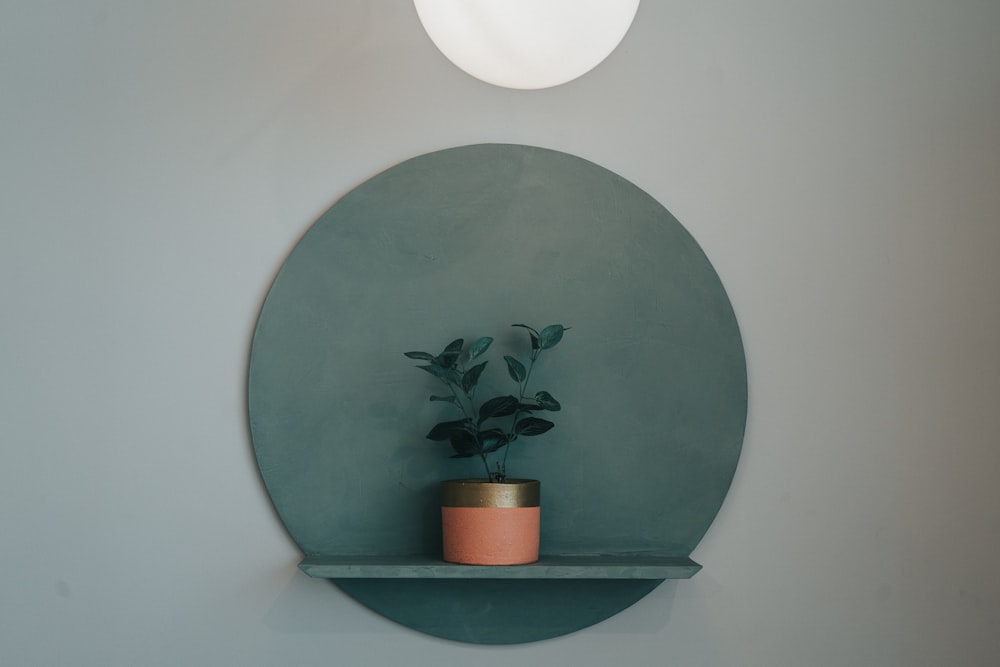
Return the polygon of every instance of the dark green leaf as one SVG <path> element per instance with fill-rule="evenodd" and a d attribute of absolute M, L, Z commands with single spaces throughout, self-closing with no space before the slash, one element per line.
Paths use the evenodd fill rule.
<path fill-rule="evenodd" d="M 469 359 L 470 361 L 476 358 L 485 352 L 492 343 L 494 339 L 491 337 L 481 337 L 472 344 L 469 351 Z"/>
<path fill-rule="evenodd" d="M 458 360 L 464 345 L 464 339 L 456 339 L 449 344 L 436 359 L 437 363 L 444 368 L 452 368 Z"/>
<path fill-rule="evenodd" d="M 435 441 L 449 440 L 459 436 L 463 433 L 472 433 L 472 425 L 470 420 L 459 420 L 437 423 L 425 437 L 428 439 Z"/>
<path fill-rule="evenodd" d="M 539 408 L 550 411 L 558 411 L 562 408 L 559 402 L 546 391 L 541 391 L 536 393 L 535 397 L 534 397 L 538 404 Z"/>
<path fill-rule="evenodd" d="M 518 327 L 528 329 L 530 338 L 532 350 L 536 350 L 540 348 L 540 343 L 537 331 L 531 327 L 523 324 L 513 324 L 512 327 Z"/>
<path fill-rule="evenodd" d="M 526 374 L 526 369 L 518 360 L 506 354 L 504 358 L 507 364 L 509 375 L 515 381 L 519 383 L 525 380 Z"/>
<path fill-rule="evenodd" d="M 514 432 L 519 435 L 528 436 L 533 436 L 542 434 L 554 427 L 553 423 L 544 419 L 533 417 L 528 417 L 518 421 L 515 425 Z"/>
<path fill-rule="evenodd" d="M 518 407 L 518 398 L 509 395 L 492 398 L 481 405 L 479 412 L 479 423 L 491 418 L 513 415 Z"/>
<path fill-rule="evenodd" d="M 479 433 L 479 443 L 484 453 L 491 453 L 500 449 L 508 444 L 508 439 L 506 434 L 500 429 L 490 429 Z"/>
<path fill-rule="evenodd" d="M 541 349 L 550 349 L 560 342 L 566 328 L 558 324 L 545 327 L 539 334 Z"/>
<path fill-rule="evenodd" d="M 410 352 L 405 352 L 404 355 L 409 358 L 414 359 L 430 361 L 435 361 L 435 356 L 426 352 L 412 351 Z"/>
<path fill-rule="evenodd" d="M 464 430 L 455 434 L 450 440 L 451 445 L 455 452 L 452 458 L 464 458 L 473 456 L 479 454 L 480 447 L 476 438 L 472 433 Z"/>
<path fill-rule="evenodd" d="M 453 368 L 444 368 L 436 364 L 417 366 L 421 369 L 447 382 L 457 385 L 461 383 L 461 376 L 457 370 Z"/>
<path fill-rule="evenodd" d="M 461 384 L 463 389 L 467 394 L 477 385 L 479 378 L 488 362 L 482 362 L 466 371 L 462 378 Z"/>

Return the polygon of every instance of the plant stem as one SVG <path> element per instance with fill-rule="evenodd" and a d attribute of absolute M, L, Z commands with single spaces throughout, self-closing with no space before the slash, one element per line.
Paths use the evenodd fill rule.
<path fill-rule="evenodd" d="M 513 415 L 511 427 L 511 435 L 504 450 L 502 461 L 498 466 L 503 477 L 506 477 L 506 461 L 512 443 L 517 439 L 517 435 L 514 430 L 518 419 L 522 411 L 519 408 Z M 518 404 L 523 403 L 524 397 L 534 364 L 541 350 L 532 350 L 528 367 L 526 372 L 524 381 L 519 384 L 519 389 Z"/>

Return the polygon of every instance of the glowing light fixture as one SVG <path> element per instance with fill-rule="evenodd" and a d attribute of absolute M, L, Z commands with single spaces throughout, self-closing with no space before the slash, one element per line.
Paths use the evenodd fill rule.
<path fill-rule="evenodd" d="M 614 50 L 625 36 L 637 11 L 639 0 L 413 0 L 419 17 L 432 41 L 442 53 L 458 67 L 474 77 L 498 86 L 520 89 L 535 89 L 551 87 L 573 80 L 594 68 Z"/>

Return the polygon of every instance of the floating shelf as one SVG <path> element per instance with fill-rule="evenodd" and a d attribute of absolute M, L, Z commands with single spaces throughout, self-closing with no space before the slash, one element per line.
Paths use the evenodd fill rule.
<path fill-rule="evenodd" d="M 300 569 L 311 577 L 337 579 L 618 579 L 642 580 L 683 579 L 692 577 L 702 567 L 690 558 L 658 554 L 640 553 L 636 554 L 565 555 L 543 555 L 537 563 L 511 566 L 483 566 L 452 564 L 428 556 L 395 556 L 367 555 L 313 556 L 305 558 L 299 565 Z"/>

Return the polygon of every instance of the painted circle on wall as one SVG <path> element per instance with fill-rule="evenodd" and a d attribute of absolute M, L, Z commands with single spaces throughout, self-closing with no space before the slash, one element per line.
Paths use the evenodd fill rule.
<path fill-rule="evenodd" d="M 731 484 L 742 446 L 747 404 L 746 362 L 737 321 L 721 281 L 697 242 L 663 206 L 627 180 L 589 161 L 560 152 L 522 145 L 482 144 L 444 150 L 412 158 L 377 175 L 347 193 L 311 226 L 284 262 L 262 307 L 254 336 L 249 369 L 249 415 L 257 462 L 274 506 L 292 538 L 306 555 L 440 554 L 439 481 L 483 474 L 477 459 L 452 459 L 450 446 L 423 438 L 449 406 L 427 400 L 435 381 L 402 355 L 406 350 L 443 348 L 449 340 L 492 335 L 504 346 L 517 344 L 524 332 L 509 325 L 523 322 L 539 327 L 558 322 L 572 328 L 535 370 L 534 379 L 562 403 L 555 428 L 510 452 L 508 474 L 542 480 L 542 553 L 651 552 L 689 556 L 715 517 Z M 445 638 L 476 643 L 518 643 L 561 635 L 600 622 L 646 595 L 659 581 L 541 580 L 344 579 L 336 585 L 380 614 L 417 630 Z M 509 382 L 500 360 L 479 381 L 500 387 Z"/>

